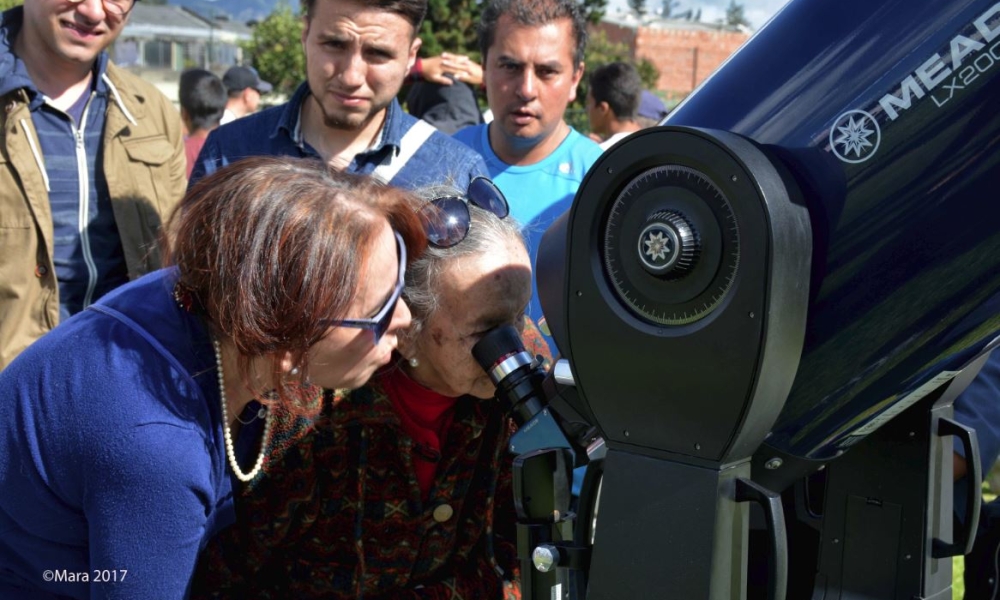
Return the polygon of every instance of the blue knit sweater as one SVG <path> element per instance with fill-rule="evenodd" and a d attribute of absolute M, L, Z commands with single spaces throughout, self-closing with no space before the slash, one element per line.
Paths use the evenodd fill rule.
<path fill-rule="evenodd" d="M 0 553 L 0 598 L 98 598 L 165 599 L 185 597 L 197 554 L 209 538 L 233 521 L 232 484 L 226 464 L 213 348 L 203 322 L 177 307 L 171 294 L 176 272 L 163 269 L 120 288 L 42 337 L 0 373 Z"/>

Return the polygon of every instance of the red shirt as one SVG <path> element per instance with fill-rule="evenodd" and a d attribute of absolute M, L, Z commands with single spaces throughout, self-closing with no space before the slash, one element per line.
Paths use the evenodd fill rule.
<path fill-rule="evenodd" d="M 451 423 L 457 398 L 448 397 L 424 387 L 405 374 L 401 368 L 388 370 L 381 377 L 381 383 L 397 412 L 403 429 L 413 440 L 413 458 L 414 468 L 423 498 L 427 498 L 441 455 L 441 449 L 444 444 L 444 435 Z"/>

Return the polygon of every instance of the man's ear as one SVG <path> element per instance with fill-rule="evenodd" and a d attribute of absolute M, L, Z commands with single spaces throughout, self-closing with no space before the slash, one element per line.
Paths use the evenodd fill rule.
<path fill-rule="evenodd" d="M 308 36 L 311 20 L 307 14 L 302 17 L 303 21 L 303 26 L 301 36 L 301 43 L 304 51 L 305 51 L 306 41 Z"/>
<path fill-rule="evenodd" d="M 409 52 L 407 64 L 407 74 L 411 71 L 415 63 L 417 56 L 419 50 L 422 45 L 422 41 L 419 37 L 415 37 L 410 47 Z"/>
<path fill-rule="evenodd" d="M 580 62 L 578 67 L 573 74 L 573 80 L 572 87 L 567 104 L 571 103 L 576 100 L 577 90 L 584 73 L 585 62 Z"/>

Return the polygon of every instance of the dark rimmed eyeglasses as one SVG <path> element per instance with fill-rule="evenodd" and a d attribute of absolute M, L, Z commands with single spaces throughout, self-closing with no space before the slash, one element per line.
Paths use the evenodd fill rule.
<path fill-rule="evenodd" d="M 367 319 L 349 319 L 337 320 L 331 319 L 322 322 L 328 326 L 335 326 L 367 329 L 372 331 L 374 336 L 374 344 L 378 345 L 381 338 L 388 329 L 392 321 L 396 306 L 404 288 L 405 272 L 407 261 L 406 247 L 402 237 L 398 232 L 394 232 L 397 246 L 399 261 L 399 269 L 397 283 L 392 293 L 385 304 L 374 317 Z"/>
<path fill-rule="evenodd" d="M 103 0 L 102 2 L 104 10 L 108 13 L 121 17 L 130 12 L 134 5 L 136 0 Z M 72 5 L 77 5 L 83 2 L 85 0 L 68 0 Z"/>
<path fill-rule="evenodd" d="M 470 182 L 466 197 L 450 196 L 437 198 L 427 203 L 421 211 L 429 244 L 439 248 L 449 248 L 464 240 L 468 234 L 471 223 L 471 217 L 468 206 L 469 203 L 488 211 L 502 219 L 509 215 L 509 206 L 505 196 L 491 180 L 484 177 L 476 177 Z"/>

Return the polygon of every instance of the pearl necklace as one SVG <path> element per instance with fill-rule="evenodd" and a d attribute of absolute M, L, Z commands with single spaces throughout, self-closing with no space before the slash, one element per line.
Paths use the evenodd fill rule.
<path fill-rule="evenodd" d="M 264 423 L 264 429 L 261 444 L 261 449 L 254 466 L 249 473 L 244 474 L 236 460 L 229 421 L 223 371 L 223 367 L 220 343 L 216 340 L 212 340 L 216 358 L 224 438 L 227 456 L 229 464 L 237 478 L 244 483 L 252 480 L 261 470 L 265 456 L 271 425 L 271 411 L 267 411 Z"/>

